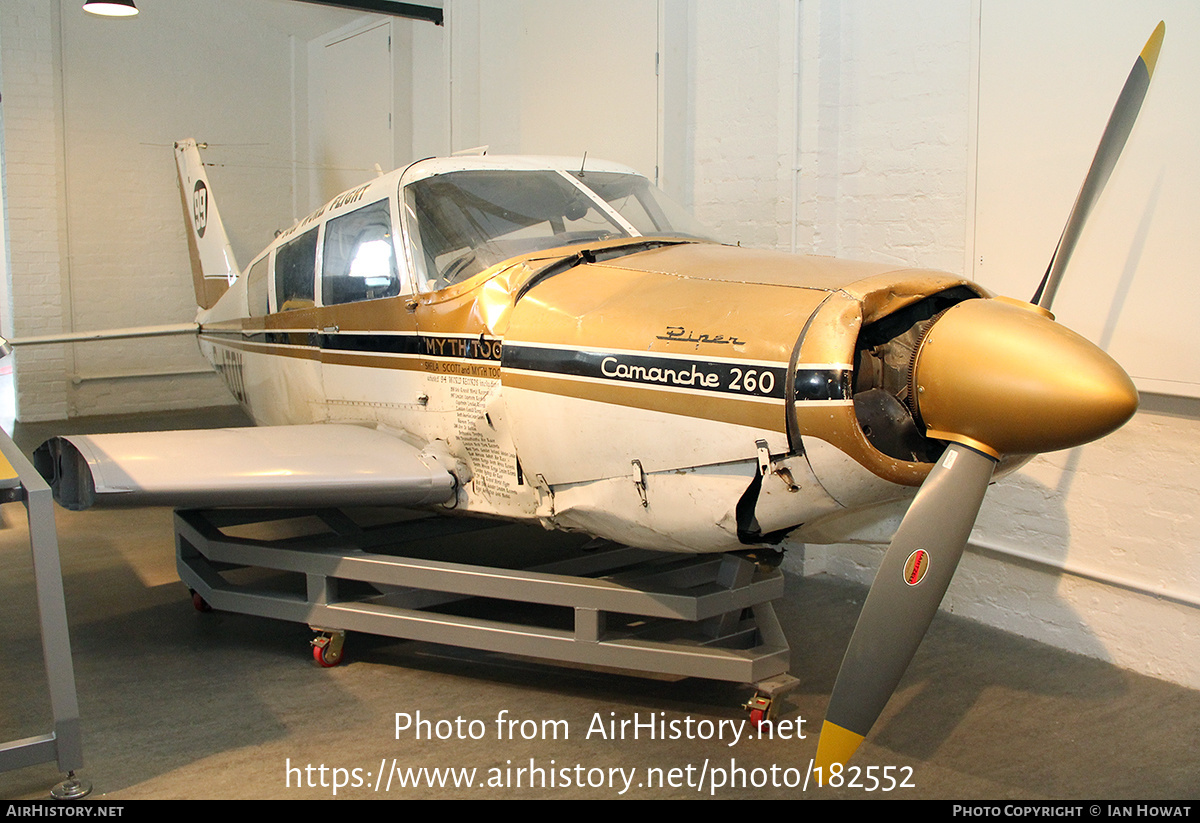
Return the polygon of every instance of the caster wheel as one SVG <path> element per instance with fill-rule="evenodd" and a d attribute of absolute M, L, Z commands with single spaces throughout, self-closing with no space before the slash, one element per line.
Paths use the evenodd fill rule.
<path fill-rule="evenodd" d="M 208 613 L 213 611 L 212 607 L 198 592 L 192 591 L 192 603 L 196 611 L 203 613 Z"/>
<path fill-rule="evenodd" d="M 318 646 L 313 646 L 313 658 L 318 665 L 324 668 L 331 668 L 337 666 L 341 661 L 341 655 L 336 656 L 328 654 L 326 649 Z"/>
<path fill-rule="evenodd" d="M 331 668 L 340 664 L 343 660 L 342 643 L 344 636 L 321 635 L 312 641 L 313 652 L 313 659 L 321 668 Z"/>
<path fill-rule="evenodd" d="M 751 722 L 755 728 L 756 732 L 760 732 L 765 724 L 770 722 L 772 703 L 771 699 L 757 694 L 752 699 L 742 706 L 749 714 Z"/>

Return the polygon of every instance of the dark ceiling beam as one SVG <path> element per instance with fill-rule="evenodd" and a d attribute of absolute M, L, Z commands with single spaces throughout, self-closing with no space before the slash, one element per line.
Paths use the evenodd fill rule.
<path fill-rule="evenodd" d="M 444 13 L 443 8 L 412 3 L 398 2 L 391 0 L 299 0 L 302 2 L 368 12 L 428 21 L 440 26 L 444 24 Z"/>

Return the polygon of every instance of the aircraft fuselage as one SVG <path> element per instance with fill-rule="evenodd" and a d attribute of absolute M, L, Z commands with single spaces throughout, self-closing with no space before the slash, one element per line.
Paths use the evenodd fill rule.
<path fill-rule="evenodd" d="M 865 503 L 905 497 L 929 473 L 930 457 L 902 459 L 876 449 L 855 414 L 855 372 L 860 329 L 939 293 L 955 294 L 946 303 L 985 294 L 953 275 L 736 248 L 678 238 L 610 239 L 519 255 L 445 288 L 322 306 L 320 279 L 306 305 L 286 304 L 273 275 L 278 263 L 262 266 L 267 282 L 256 288 L 253 271 L 302 234 L 314 230 L 317 261 L 327 221 L 387 197 L 393 219 L 400 223 L 396 174 L 337 198 L 276 240 L 201 320 L 200 346 L 248 413 L 261 425 L 352 423 L 392 432 L 416 445 L 442 440 L 458 465 L 459 492 L 453 505 L 463 512 L 542 520 L 547 526 L 582 530 L 644 547 L 683 551 L 725 551 L 780 538 L 783 532 Z"/>

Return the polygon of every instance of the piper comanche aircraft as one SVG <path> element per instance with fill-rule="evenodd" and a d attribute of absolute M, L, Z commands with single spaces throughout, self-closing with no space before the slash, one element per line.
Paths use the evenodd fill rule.
<path fill-rule="evenodd" d="M 344 193 L 284 231 L 244 271 L 237 267 L 193 139 L 175 146 L 197 280 L 199 345 L 258 428 L 58 438 L 40 447 L 38 458 L 61 503 L 73 509 L 103 503 L 197 506 L 402 505 L 529 521 L 643 548 L 680 552 L 730 552 L 794 541 L 842 541 L 868 522 L 907 507 L 868 596 L 832 696 L 817 755 L 821 765 L 845 762 L 871 727 L 907 668 L 949 584 L 989 483 L 1039 452 L 1075 447 L 1117 429 L 1135 412 L 1139 398 L 1130 378 L 1105 352 L 1055 322 L 1048 308 L 1079 232 L 1134 123 L 1162 42 L 1161 23 L 1131 72 L 1044 281 L 1031 302 L 1000 297 L 954 274 L 739 248 L 713 242 L 645 178 L 622 166 L 593 160 L 475 156 L 422 160 Z"/>

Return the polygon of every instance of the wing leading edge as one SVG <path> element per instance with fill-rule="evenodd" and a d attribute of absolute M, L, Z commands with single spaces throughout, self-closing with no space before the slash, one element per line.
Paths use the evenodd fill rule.
<path fill-rule="evenodd" d="M 67 509 L 80 510 L 96 505 L 166 505 L 191 508 L 198 507 L 384 505 L 416 506 L 448 502 L 455 494 L 456 480 L 429 449 L 423 451 L 385 432 L 349 425 L 307 425 L 53 437 L 35 451 L 34 464 L 52 487 L 55 499 Z"/>

